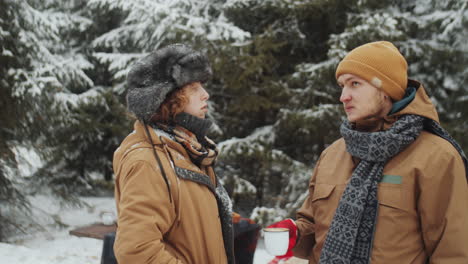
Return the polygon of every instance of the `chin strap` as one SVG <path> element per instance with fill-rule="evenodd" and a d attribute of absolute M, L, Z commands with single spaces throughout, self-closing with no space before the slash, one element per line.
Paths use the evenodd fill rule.
<path fill-rule="evenodd" d="M 163 177 L 166 184 L 169 195 L 170 201 L 172 204 L 172 197 L 169 180 L 168 180 L 164 169 L 160 158 L 156 151 L 154 147 L 153 141 L 150 133 L 148 129 L 148 125 L 144 122 L 143 123 L 146 133 L 147 136 L 150 141 L 151 146 L 153 151 L 153 154 L 159 166 Z"/>

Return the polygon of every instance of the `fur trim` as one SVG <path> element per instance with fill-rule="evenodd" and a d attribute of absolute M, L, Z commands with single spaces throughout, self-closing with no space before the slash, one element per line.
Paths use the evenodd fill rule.
<path fill-rule="evenodd" d="M 216 188 L 211 182 L 207 175 L 181 168 L 176 166 L 175 169 L 177 176 L 183 179 L 192 181 L 207 186 L 211 192 L 215 195 L 217 201 L 219 214 L 221 220 L 221 224 L 225 249 L 228 260 L 228 264 L 234 264 L 235 262 L 233 241 L 234 241 L 233 225 L 232 220 L 232 203 L 230 198 L 225 188 L 221 185 L 217 179 Z"/>

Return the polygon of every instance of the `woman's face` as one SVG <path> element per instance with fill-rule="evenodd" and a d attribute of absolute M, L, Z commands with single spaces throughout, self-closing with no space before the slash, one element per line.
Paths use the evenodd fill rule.
<path fill-rule="evenodd" d="M 205 118 L 205 116 L 208 111 L 208 107 L 207 102 L 209 98 L 209 93 L 205 90 L 200 82 L 195 82 L 186 85 L 182 88 L 186 90 L 186 95 L 189 100 L 185 107 L 184 107 L 183 111 L 194 116 L 201 118 Z"/>

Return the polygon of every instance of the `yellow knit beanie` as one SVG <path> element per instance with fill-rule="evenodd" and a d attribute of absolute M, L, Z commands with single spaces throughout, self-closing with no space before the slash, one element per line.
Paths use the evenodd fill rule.
<path fill-rule="evenodd" d="M 385 92 L 395 101 L 401 100 L 404 96 L 407 85 L 407 63 L 405 59 L 395 46 L 391 43 L 386 41 L 378 41 L 365 44 L 358 47 L 349 52 L 339 64 L 335 75 L 337 79 L 340 75 L 348 73 L 358 76 L 367 81 L 376 87 L 381 89 Z"/>

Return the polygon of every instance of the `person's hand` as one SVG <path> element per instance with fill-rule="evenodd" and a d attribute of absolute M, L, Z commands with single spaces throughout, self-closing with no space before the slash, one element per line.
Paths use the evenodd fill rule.
<path fill-rule="evenodd" d="M 279 262 L 281 260 L 287 260 L 293 256 L 292 250 L 294 247 L 296 243 L 297 235 L 297 227 L 295 223 L 292 219 L 289 218 L 272 224 L 266 227 L 269 228 L 285 228 L 289 229 L 289 242 L 288 249 L 285 255 L 280 256 L 276 256 L 273 260 L 268 263 L 271 264 L 275 264 Z"/>

